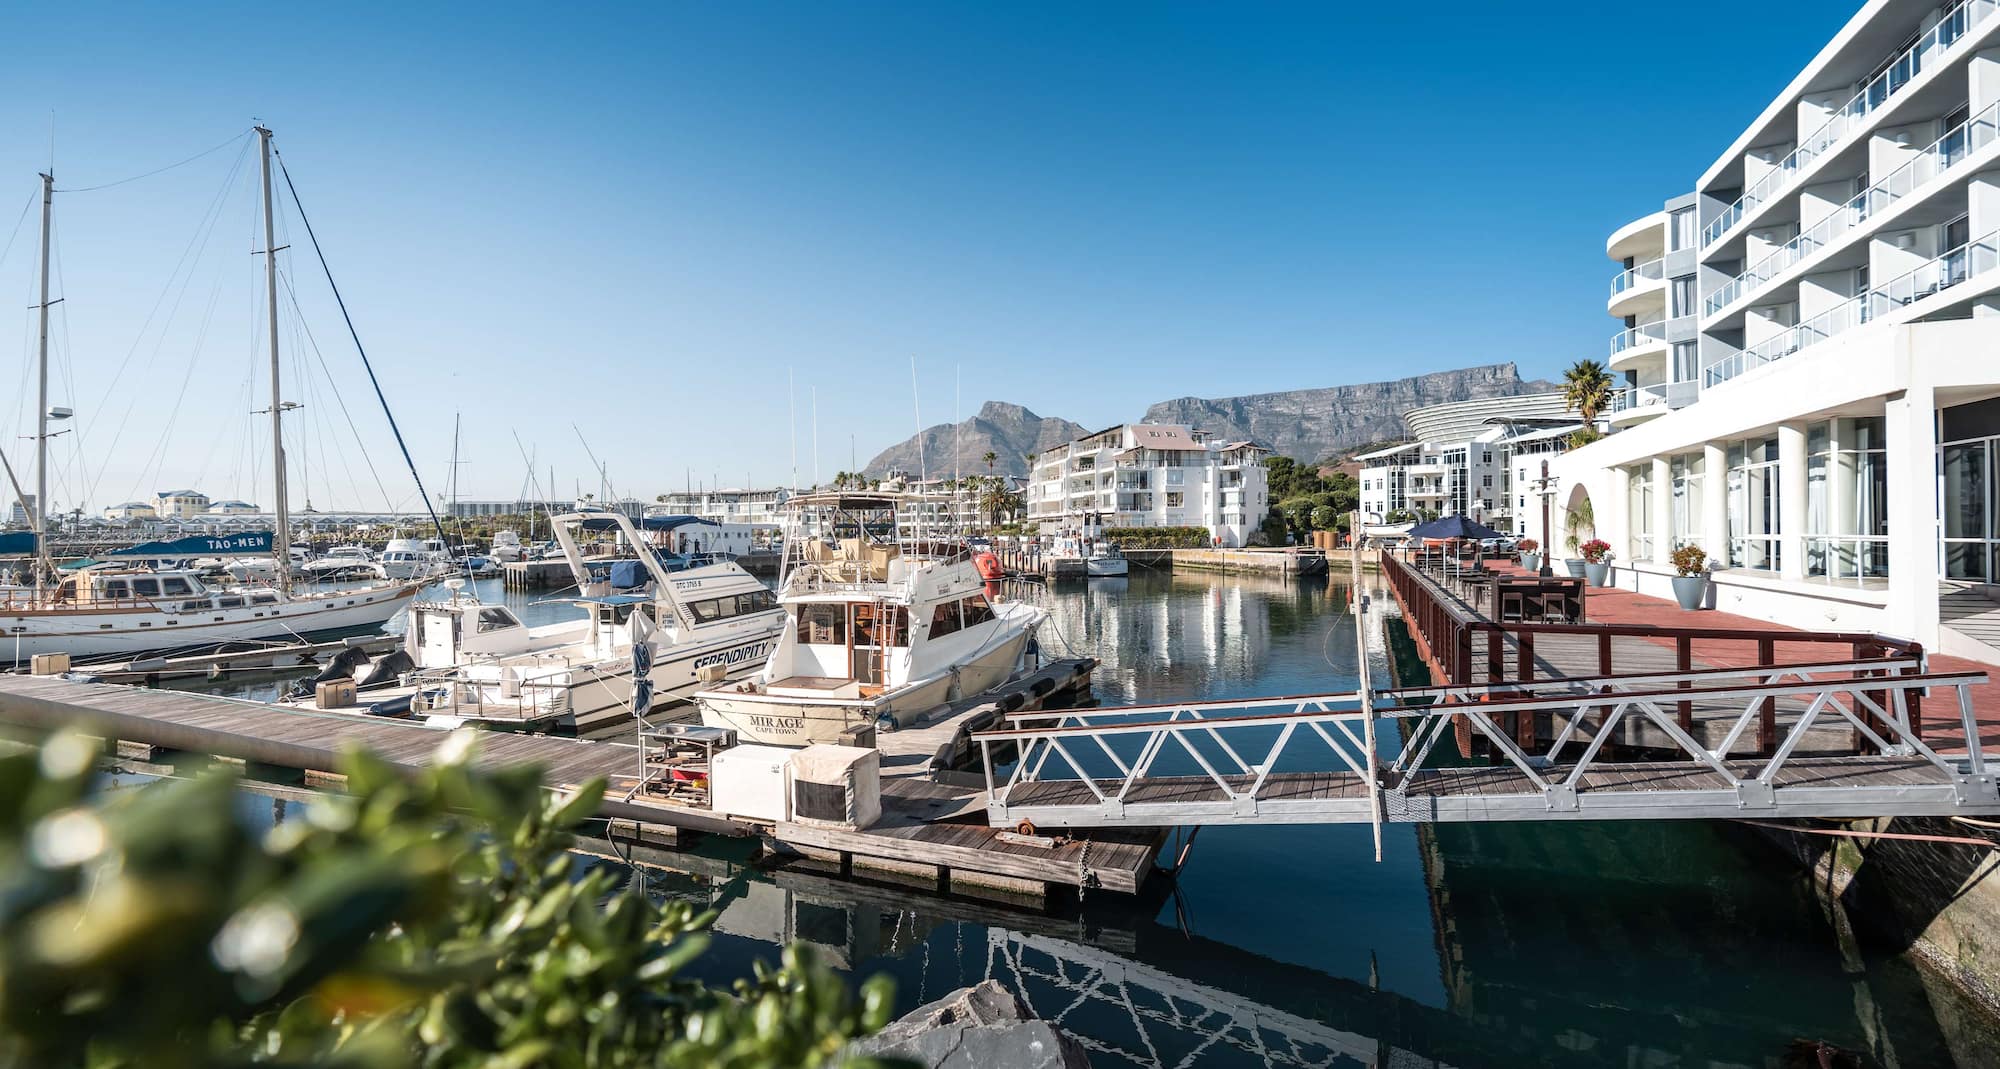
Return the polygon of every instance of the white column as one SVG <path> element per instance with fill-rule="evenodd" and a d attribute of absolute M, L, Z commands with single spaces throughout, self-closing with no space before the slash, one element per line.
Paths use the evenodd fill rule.
<path fill-rule="evenodd" d="M 1671 563 L 1671 555 L 1674 548 L 1672 526 L 1672 471 L 1670 458 L 1656 455 L 1651 461 L 1651 484 L 1650 521 L 1653 539 L 1653 562 L 1666 566 Z"/>
<path fill-rule="evenodd" d="M 1727 516 L 1728 496 L 1728 459 L 1726 447 L 1722 443 L 1708 442 L 1703 444 L 1702 513 L 1702 535 L 1703 547 L 1711 559 L 1725 567 L 1728 563 L 1728 520 Z"/>
<path fill-rule="evenodd" d="M 1938 508 L 1936 466 L 1937 444 L 1934 388 L 1927 384 L 1912 384 L 1902 396 L 1885 404 L 1885 458 L 1887 466 L 1887 514 L 1889 542 L 1889 602 L 1888 631 L 1934 647 L 1939 629 L 1938 592 Z"/>
<path fill-rule="evenodd" d="M 1855 456 L 1851 451 L 1856 445 L 1854 423 L 1851 418 L 1835 418 L 1829 421 L 1828 460 L 1826 469 L 1828 514 L 1825 534 L 1838 536 L 1857 534 L 1854 497 L 1856 473 Z M 1841 575 L 1865 554 L 1849 544 L 1836 542 L 1830 549 L 1828 569 L 1836 575 Z"/>
<path fill-rule="evenodd" d="M 1780 424 L 1778 428 L 1779 532 L 1780 577 L 1789 580 L 1805 579 L 1805 540 L 1807 517 L 1807 437 L 1805 423 L 1794 421 Z"/>

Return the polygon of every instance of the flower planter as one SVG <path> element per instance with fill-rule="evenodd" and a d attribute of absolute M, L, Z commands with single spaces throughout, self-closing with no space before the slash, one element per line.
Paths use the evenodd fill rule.
<path fill-rule="evenodd" d="M 1586 561 L 1584 569 L 1590 587 L 1604 587 L 1608 585 L 1611 566 L 1609 562 L 1594 563 Z"/>
<path fill-rule="evenodd" d="M 1541 566 L 1541 556 L 1539 552 L 1523 552 L 1520 559 L 1523 567 L 1527 570 L 1533 572 L 1538 572 Z"/>
<path fill-rule="evenodd" d="M 1706 591 L 1707 577 L 1698 575 L 1697 576 L 1676 576 L 1671 579 L 1675 596 L 1681 609 L 1694 612 L 1702 607 Z"/>
<path fill-rule="evenodd" d="M 1573 559 L 1565 559 L 1564 563 L 1568 573 L 1572 577 L 1584 577 L 1586 562 L 1580 558 Z"/>

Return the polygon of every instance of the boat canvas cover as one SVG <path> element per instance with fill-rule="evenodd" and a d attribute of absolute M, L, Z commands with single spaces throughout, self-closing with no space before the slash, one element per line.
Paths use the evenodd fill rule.
<path fill-rule="evenodd" d="M 634 525 L 640 529 L 652 531 L 669 531 L 684 526 L 697 524 L 711 526 L 720 526 L 714 521 L 691 515 L 652 515 L 643 517 Z M 600 532 L 617 529 L 618 524 L 614 517 L 607 515 L 587 516 L 579 522 L 578 526 L 585 531 Z"/>
<path fill-rule="evenodd" d="M 37 542 L 35 534 L 30 531 L 0 533 L 0 557 L 27 557 L 37 555 Z"/>
<path fill-rule="evenodd" d="M 612 562 L 609 571 L 609 581 L 613 589 L 628 590 L 642 586 L 650 579 L 643 562 L 635 560 L 620 560 Z"/>
<path fill-rule="evenodd" d="M 876 749 L 820 744 L 803 748 L 792 757 L 788 765 L 792 797 L 791 818 L 799 823 L 864 829 L 872 825 L 881 814 L 879 756 Z"/>
<path fill-rule="evenodd" d="M 170 559 L 195 557 L 250 555 L 271 556 L 273 535 L 271 531 L 250 531 L 235 534 L 212 536 L 201 535 L 144 543 L 111 551 L 105 556 L 117 558 Z"/>

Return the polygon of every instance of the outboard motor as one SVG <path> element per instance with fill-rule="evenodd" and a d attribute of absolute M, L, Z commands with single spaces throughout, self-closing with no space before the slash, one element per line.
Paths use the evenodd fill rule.
<path fill-rule="evenodd" d="M 405 650 L 398 648 L 382 656 L 374 662 L 365 678 L 360 679 L 357 685 L 358 691 L 395 684 L 401 675 L 415 670 L 415 662 Z"/>
<path fill-rule="evenodd" d="M 317 675 L 294 686 L 287 696 L 291 698 L 305 698 L 315 694 L 320 683 L 338 680 L 355 678 L 357 668 L 366 665 L 369 660 L 367 653 L 359 647 L 350 647 L 340 651 L 322 669 Z"/>

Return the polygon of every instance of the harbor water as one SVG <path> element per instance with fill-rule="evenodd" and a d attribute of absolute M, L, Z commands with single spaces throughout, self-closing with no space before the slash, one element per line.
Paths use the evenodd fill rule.
<path fill-rule="evenodd" d="M 1387 827 L 1378 864 L 1368 826 L 1208 827 L 1193 841 L 1180 876 L 1139 901 L 1099 893 L 1040 912 L 797 871 L 752 868 L 750 843 L 709 839 L 688 855 L 652 852 L 630 867 L 653 891 L 717 907 L 716 942 L 698 968 L 722 982 L 799 940 L 852 976 L 893 975 L 903 1010 L 991 976 L 1083 1041 L 1095 1066 L 1399 1065 L 1817 1066 L 1816 1043 L 1859 1053 L 1858 1066 L 1994 1065 L 1994 1025 L 1905 956 L 1826 915 L 1805 875 L 1745 828 L 1701 822 Z M 1093 693 L 1104 704 L 1345 691 L 1359 678 L 1344 578 L 1291 580 L 1139 571 L 1130 578 L 1019 589 L 1052 610 L 1043 650 L 1101 658 Z M 1409 649 L 1386 593 L 1376 592 L 1384 617 L 1362 651 L 1379 686 Z M 506 599 L 532 624 L 576 611 L 558 598 L 508 593 L 486 580 L 481 596 Z M 589 864 L 623 864 L 617 849 L 601 843 Z"/>

